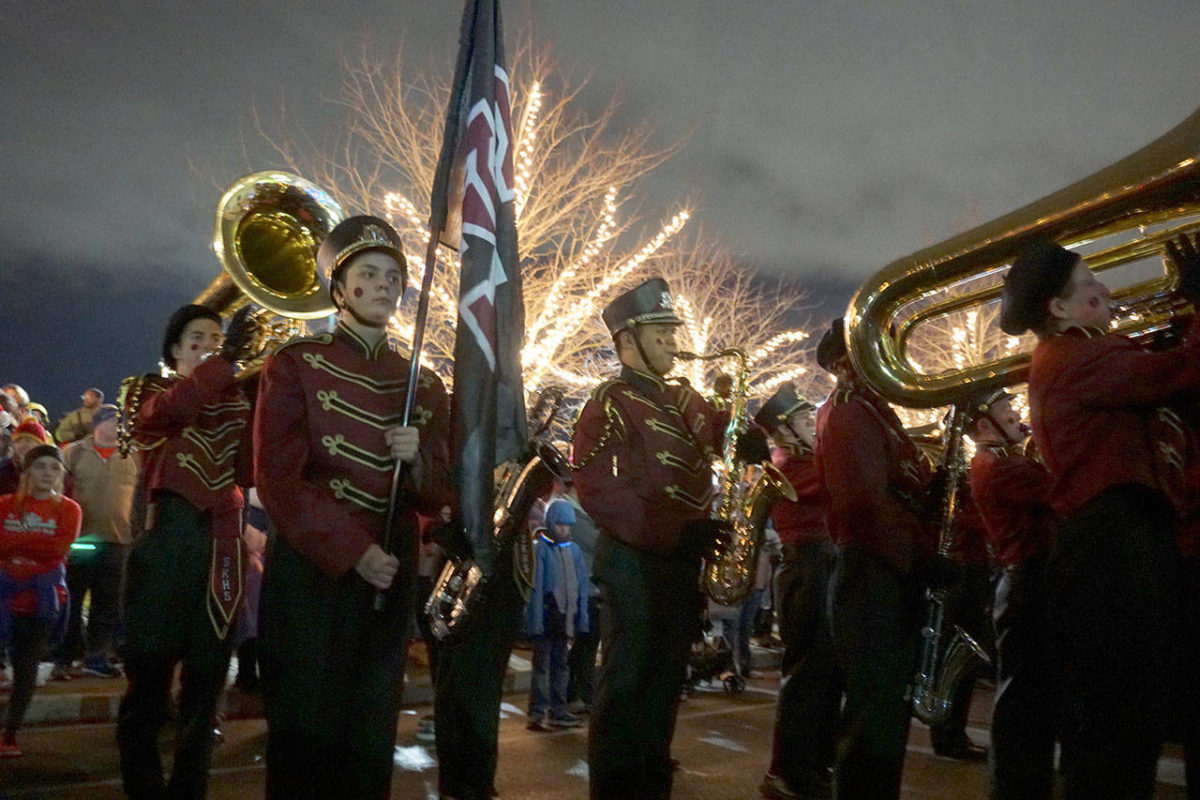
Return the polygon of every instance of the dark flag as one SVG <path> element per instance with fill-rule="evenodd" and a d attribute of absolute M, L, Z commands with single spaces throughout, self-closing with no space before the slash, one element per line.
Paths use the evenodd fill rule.
<path fill-rule="evenodd" d="M 460 46 L 441 153 L 432 194 L 431 228 L 445 245 L 458 247 L 461 258 L 458 320 L 454 359 L 453 422 L 456 472 L 460 517 L 480 568 L 491 575 L 494 560 L 492 495 L 494 466 L 518 455 L 527 441 L 520 354 L 524 336 L 524 314 L 515 223 L 509 78 L 504 65 L 503 40 L 498 0 L 466 0 L 460 36 Z"/>

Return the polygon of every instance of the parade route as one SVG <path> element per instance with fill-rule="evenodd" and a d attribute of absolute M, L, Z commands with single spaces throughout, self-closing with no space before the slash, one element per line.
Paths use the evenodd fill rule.
<path fill-rule="evenodd" d="M 682 800 L 754 800 L 760 796 L 757 787 L 768 759 L 778 673 L 768 672 L 737 696 L 703 689 L 681 706 L 673 753 L 680 763 L 673 796 Z M 122 797 L 113 724 L 36 725 L 23 732 L 24 758 L 0 762 L 0 799 L 19 800 L 117 800 Z M 545 734 L 525 730 L 524 693 L 507 695 L 500 726 L 500 759 L 496 785 L 502 800 L 544 800 L 587 797 L 586 727 Z M 209 794 L 210 800 L 238 800 L 263 796 L 265 723 L 260 717 L 226 721 L 225 740 L 215 751 Z M 925 726 L 914 722 L 908 744 L 902 797 L 958 800 L 985 797 L 986 767 L 933 756 Z M 432 744 L 416 742 L 417 721 L 431 709 L 424 704 L 404 707 L 398 729 L 398 744 L 392 798 L 436 800 L 436 758 Z M 1160 761 L 1156 800 L 1185 798 L 1179 749 L 1170 746 Z M 978 742 L 987 743 L 987 716 L 991 693 L 982 687 L 975 695 L 968 731 Z"/>

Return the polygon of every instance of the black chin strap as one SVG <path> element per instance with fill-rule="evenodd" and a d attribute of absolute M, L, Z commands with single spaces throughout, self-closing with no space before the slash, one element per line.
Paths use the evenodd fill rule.
<path fill-rule="evenodd" d="M 629 331 L 639 355 L 643 363 L 647 370 L 662 378 L 662 375 L 655 370 L 651 364 L 646 354 L 641 341 L 639 328 L 639 324 L 632 320 L 629 325 Z"/>
<path fill-rule="evenodd" d="M 341 303 L 334 302 L 340 312 L 348 312 L 357 323 L 366 327 L 375 328 L 382 328 L 386 329 L 386 321 L 381 325 L 375 323 L 367 320 L 362 317 L 347 300 L 344 291 L 338 288 L 338 293 L 341 297 Z"/>

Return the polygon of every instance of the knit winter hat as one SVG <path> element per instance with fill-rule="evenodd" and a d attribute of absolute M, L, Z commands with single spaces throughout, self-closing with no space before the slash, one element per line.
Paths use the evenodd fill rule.
<path fill-rule="evenodd" d="M 574 525 L 576 521 L 576 515 L 573 506 L 565 500 L 559 499 L 550 503 L 547 507 L 544 516 L 544 525 L 547 530 L 553 530 L 554 526 L 558 524 Z"/>
<path fill-rule="evenodd" d="M 61 452 L 58 447 L 52 444 L 43 444 L 34 448 L 26 455 L 24 463 L 24 470 L 29 470 L 33 463 L 40 458 L 50 456 L 62 463 L 63 457 Z"/>
<path fill-rule="evenodd" d="M 118 410 L 115 405 L 107 404 L 98 407 L 94 413 L 92 419 L 92 424 L 93 428 L 110 419 L 117 418 Z"/>
<path fill-rule="evenodd" d="M 34 419 L 25 419 L 14 431 L 12 436 L 13 442 L 22 437 L 32 438 L 43 444 L 48 444 L 48 438 L 45 428 Z"/>

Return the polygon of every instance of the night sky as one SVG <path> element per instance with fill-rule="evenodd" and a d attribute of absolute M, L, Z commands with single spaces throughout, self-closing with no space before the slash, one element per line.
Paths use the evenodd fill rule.
<path fill-rule="evenodd" d="M 684 140 L 679 153 L 646 182 L 640 209 L 653 222 L 689 198 L 697 222 L 762 275 L 797 277 L 830 312 L 842 309 L 857 283 L 884 264 L 1043 196 L 1137 149 L 1181 121 L 1200 104 L 1200 3 L 1190 0 L 947 2 L 761 0 L 515 0 L 503 6 L 511 47 L 523 26 L 552 51 L 566 77 L 590 81 L 579 102 L 599 107 L 618 91 L 623 98 L 622 121 L 652 124 L 659 145 Z M 209 249 L 213 214 L 223 186 L 247 172 L 279 165 L 254 131 L 253 111 L 284 105 L 309 136 L 333 129 L 342 61 L 364 47 L 384 58 L 402 49 L 411 68 L 452 71 L 462 5 L 456 0 L 390 0 L 190 3 L 0 0 L 0 285 L 5 348 L 0 381 L 21 383 L 56 416 L 75 406 L 79 390 L 94 383 L 112 394 L 122 376 L 154 369 L 164 318 L 215 277 L 219 265 Z"/>

